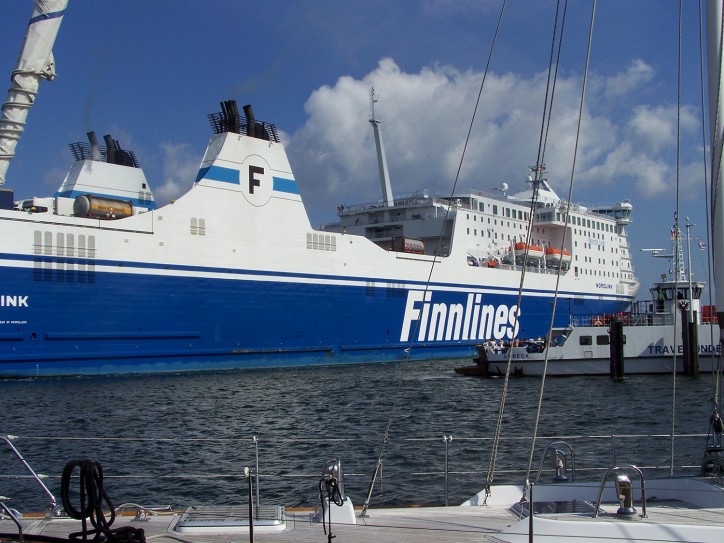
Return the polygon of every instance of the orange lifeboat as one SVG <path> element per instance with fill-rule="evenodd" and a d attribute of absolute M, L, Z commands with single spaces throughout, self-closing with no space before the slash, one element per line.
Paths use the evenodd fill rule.
<path fill-rule="evenodd" d="M 545 256 L 546 260 L 553 263 L 557 263 L 561 261 L 561 260 L 565 263 L 569 263 L 571 260 L 571 253 L 567 250 L 562 251 L 553 247 L 548 247 L 545 252 Z"/>
<path fill-rule="evenodd" d="M 522 242 L 519 242 L 514 244 L 514 252 L 516 259 L 521 259 L 523 258 L 526 251 L 527 247 L 526 243 Z"/>
<path fill-rule="evenodd" d="M 499 265 L 498 261 L 492 258 L 487 261 L 487 266 L 490 268 L 495 268 Z"/>
<path fill-rule="evenodd" d="M 543 248 L 537 245 L 531 245 L 529 248 L 529 258 L 533 259 L 540 260 L 544 258 L 544 252 Z"/>

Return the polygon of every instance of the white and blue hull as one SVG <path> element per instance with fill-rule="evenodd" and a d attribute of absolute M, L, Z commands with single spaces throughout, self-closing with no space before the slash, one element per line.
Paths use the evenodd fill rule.
<path fill-rule="evenodd" d="M 479 339 L 472 327 L 474 316 L 471 312 L 464 340 L 464 314 L 459 331 L 441 339 L 413 336 L 416 321 L 409 321 L 412 327 L 406 342 L 401 338 L 409 289 L 422 290 L 426 285 L 406 282 L 406 289 L 388 290 L 387 280 L 378 277 L 360 278 L 233 269 L 96 260 L 93 271 L 81 270 L 73 259 L 41 258 L 39 269 L 26 260 L 25 266 L 2 268 L 5 292 L 28 294 L 6 295 L 4 301 L 17 304 L 0 308 L 3 315 L 0 339 L 2 358 L 0 373 L 4 376 L 33 376 L 266 367 L 277 366 L 391 361 L 407 358 L 422 359 L 472 356 Z M 469 293 L 480 293 L 483 303 L 503 308 L 514 306 L 516 293 L 456 285 L 454 291 L 433 291 L 433 301 L 465 307 Z M 521 325 L 526 334 L 543 335 L 550 315 L 550 296 L 528 296 L 522 301 Z M 591 300 L 585 307 L 596 312 L 614 311 L 628 302 Z M 509 331 L 510 325 L 508 314 L 491 336 Z M 561 311 L 559 320 L 568 320 L 566 312 Z M 124 268 L 137 268 L 135 272 L 118 271 Z"/>
<path fill-rule="evenodd" d="M 557 276 L 551 273 L 530 273 L 519 305 L 517 300 L 520 270 L 469 266 L 464 244 L 461 220 L 452 222 L 452 246 L 445 256 L 389 251 L 361 235 L 313 230 L 281 143 L 226 131 L 212 137 L 192 189 L 170 205 L 108 220 L 60 212 L 73 206 L 68 194 L 84 194 L 83 188 L 119 179 L 147 187 L 139 169 L 87 159 L 77 160 L 46 212 L 0 209 L 0 270 L 3 280 L 0 296 L 0 377 L 11 377 L 193 370 L 371 362 L 472 356 L 480 340 L 546 335 Z M 593 277 L 575 277 L 571 270 L 562 277 L 556 325 L 567 325 L 571 314 L 612 313 L 626 309 L 637 291 Z"/>

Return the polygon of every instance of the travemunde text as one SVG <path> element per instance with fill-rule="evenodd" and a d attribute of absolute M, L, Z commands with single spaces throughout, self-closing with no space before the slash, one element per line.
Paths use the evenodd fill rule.
<path fill-rule="evenodd" d="M 518 335 L 520 311 L 516 305 L 511 306 L 503 305 L 481 305 L 482 294 L 469 293 L 465 304 L 459 303 L 432 303 L 433 292 L 410 290 L 408 293 L 401 332 L 400 341 L 405 342 L 417 331 L 417 341 L 455 341 L 514 338 Z"/>

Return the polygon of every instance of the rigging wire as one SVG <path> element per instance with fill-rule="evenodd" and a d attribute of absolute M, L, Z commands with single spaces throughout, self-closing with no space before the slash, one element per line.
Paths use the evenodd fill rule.
<path fill-rule="evenodd" d="M 473 112 L 450 195 L 447 209 L 442 224 L 440 234 L 438 238 L 438 251 L 441 246 L 448 218 L 451 212 L 454 197 L 466 151 L 469 143 L 476 116 L 492 59 L 493 54 L 501 26 L 508 0 L 503 0 L 486 64 Z M 365 517 L 369 506 L 376 479 L 381 469 L 383 453 L 386 445 L 389 441 L 389 435 L 393 419 L 396 413 L 401 389 L 404 379 L 406 366 L 410 359 L 415 339 L 418 335 L 421 324 L 419 318 L 410 337 L 405 359 L 401 367 L 400 376 L 392 406 L 370 483 L 367 496 L 359 516 Z M 432 260 L 423 295 L 423 300 L 427 299 L 435 264 L 439 261 L 436 253 Z"/>
<path fill-rule="evenodd" d="M 551 89 L 551 76 L 556 40 L 556 32 L 560 8 L 560 0 L 559 0 L 556 9 L 549 62 L 549 68 L 539 140 L 539 145 L 534 173 L 532 198 L 526 237 L 526 248 L 523 259 L 520 282 L 518 290 L 517 307 L 520 308 L 530 247 L 532 239 L 532 226 L 539 193 L 539 186 L 544 168 L 543 159 L 545 151 L 545 144 L 550 123 L 549 92 L 551 96 L 550 103 L 552 107 L 555 84 L 557 76 L 557 65 L 553 79 L 553 84 Z M 485 493 L 484 504 L 491 493 L 491 486 L 494 479 L 495 468 L 502 429 L 502 425 L 509 384 L 512 361 L 513 348 L 509 348 L 503 388 L 501 396 L 488 469 L 484 486 Z M 515 317 L 514 330 L 517 326 L 519 309 Z M 566 1 L 563 18 L 565 22 Z M 560 45 L 559 47 L 558 60 L 560 57 Z M 563 30 L 563 23 L 561 29 L 561 37 Z"/>
<path fill-rule="evenodd" d="M 680 120 L 681 98 L 681 60 L 682 38 L 682 0 L 679 0 L 678 25 L 677 81 L 677 114 L 676 121 L 677 125 L 676 148 L 676 182 L 675 217 L 673 235 L 676 236 L 675 267 L 674 293 L 678 301 L 679 283 L 680 252 L 681 234 L 679 225 L 680 197 Z M 676 396 L 677 354 L 678 350 L 676 333 L 678 312 L 679 307 L 674 307 L 674 337 L 673 342 L 674 350 L 673 354 L 671 421 L 670 475 L 674 475 L 675 435 Z M 682 305 L 681 326 L 683 331 L 685 325 Z"/>
<path fill-rule="evenodd" d="M 566 206 L 566 219 L 562 237 L 561 252 L 565 246 L 566 236 L 569 228 L 571 203 L 580 136 L 585 101 L 591 50 L 596 8 L 596 0 L 592 4 L 587 48 L 579 106 L 577 129 Z M 542 406 L 550 350 L 545 348 L 544 362 L 535 420 L 526 475 L 523 499 L 525 498 L 525 492 L 530 486 L 530 478 Z M 550 342 L 553 328 L 559 292 L 562 264 L 562 258 L 556 276 L 556 281 L 548 335 L 545 341 Z"/>

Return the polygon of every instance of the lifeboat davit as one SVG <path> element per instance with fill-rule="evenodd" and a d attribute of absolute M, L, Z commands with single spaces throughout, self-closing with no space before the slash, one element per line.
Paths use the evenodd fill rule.
<path fill-rule="evenodd" d="M 545 252 L 545 257 L 547 261 L 556 264 L 562 261 L 565 263 L 570 263 L 571 259 L 571 253 L 567 250 L 562 251 L 558 249 L 552 247 L 548 247 Z"/>

